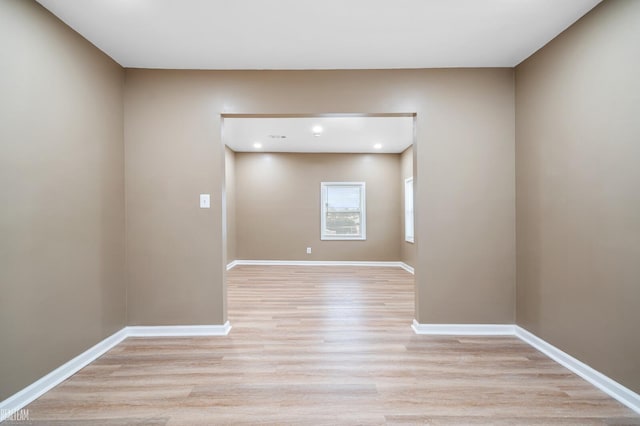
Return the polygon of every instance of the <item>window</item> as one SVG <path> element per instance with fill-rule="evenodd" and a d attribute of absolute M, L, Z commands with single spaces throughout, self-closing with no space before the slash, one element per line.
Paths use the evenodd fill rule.
<path fill-rule="evenodd" d="M 405 179 L 404 192 L 405 235 L 405 241 L 409 242 L 414 243 L 414 214 L 413 191 L 413 178 L 412 177 Z"/>
<path fill-rule="evenodd" d="M 365 190 L 365 182 L 321 182 L 321 240 L 366 240 Z"/>

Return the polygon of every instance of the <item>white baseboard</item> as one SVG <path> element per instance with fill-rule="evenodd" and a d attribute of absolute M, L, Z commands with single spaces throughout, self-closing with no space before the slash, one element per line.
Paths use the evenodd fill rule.
<path fill-rule="evenodd" d="M 640 395 L 636 393 L 577 359 L 547 342 L 521 327 L 515 326 L 515 335 L 550 358 L 576 374 L 628 407 L 638 413 L 640 413 Z"/>
<path fill-rule="evenodd" d="M 515 336 L 582 378 L 637 413 L 640 413 L 640 395 L 636 393 L 617 382 L 526 330 L 516 325 L 510 324 L 421 324 L 414 320 L 412 326 L 415 333 L 425 335 L 456 335 Z"/>
<path fill-rule="evenodd" d="M 228 334 L 231 328 L 229 321 L 222 325 L 167 326 L 131 326 L 125 327 L 64 364 L 10 397 L 0 402 L 0 422 L 8 418 L 15 412 L 23 408 L 54 387 L 61 383 L 111 349 L 128 337 L 165 337 L 198 336 L 223 336 Z"/>
<path fill-rule="evenodd" d="M 400 265 L 398 266 L 400 267 L 408 272 L 412 274 L 415 274 L 414 268 L 411 266 L 403 262 L 399 262 Z"/>
<path fill-rule="evenodd" d="M 231 326 L 228 320 L 224 325 L 203 325 L 181 326 L 130 326 L 126 327 L 127 331 L 127 337 L 175 337 L 198 336 L 224 336 L 230 334 Z"/>
<path fill-rule="evenodd" d="M 11 416 L 12 413 L 21 409 L 89 364 L 109 350 L 124 340 L 127 336 L 126 327 L 108 337 L 38 380 L 5 400 L 0 402 L 0 422 Z"/>
<path fill-rule="evenodd" d="M 227 265 L 227 270 L 228 270 L 240 265 L 267 266 L 358 266 L 381 267 L 394 267 L 401 268 L 413 273 L 413 268 L 403 262 L 397 261 L 311 261 L 289 260 L 234 260 Z"/>
<path fill-rule="evenodd" d="M 507 324 L 421 324 L 414 320 L 412 326 L 413 329 L 416 334 L 431 335 L 485 335 L 490 336 L 502 335 L 513 336 L 515 333 L 513 325 Z"/>

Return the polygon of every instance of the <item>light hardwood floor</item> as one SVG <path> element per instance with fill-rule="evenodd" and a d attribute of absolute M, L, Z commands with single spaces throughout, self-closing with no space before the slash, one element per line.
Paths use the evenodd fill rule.
<path fill-rule="evenodd" d="M 201 425 L 230 423 L 259 424 L 463 424 L 538 425 L 561 424 L 590 425 L 615 424 L 640 425 L 640 419 L 633 412 L 524 343 L 513 337 L 440 337 L 415 335 L 409 326 L 413 318 L 413 276 L 398 268 L 238 266 L 229 272 L 228 298 L 229 318 L 234 328 L 228 337 L 168 338 L 130 338 L 27 407 L 33 424 L 60 425 L 92 424 Z"/>

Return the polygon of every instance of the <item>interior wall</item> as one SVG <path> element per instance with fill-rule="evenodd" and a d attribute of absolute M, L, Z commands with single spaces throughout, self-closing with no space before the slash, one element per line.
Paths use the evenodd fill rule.
<path fill-rule="evenodd" d="M 285 153 L 236 153 L 237 205 L 237 251 L 239 260 L 328 260 L 377 261 L 399 261 L 400 197 L 396 184 L 400 171 L 400 158 L 398 154 L 341 154 Z M 355 181 L 366 183 L 366 241 L 320 241 L 320 225 L 321 215 L 320 184 L 324 182 Z M 306 247 L 312 247 L 312 254 L 306 254 Z"/>
<path fill-rule="evenodd" d="M 0 400 L 5 399 L 118 330 L 125 326 L 124 218 L 123 69 L 34 1 L 4 0 L 0 3 L 0 197 L 3 205 L 0 212 Z"/>
<path fill-rule="evenodd" d="M 198 71 L 126 69 L 125 110 L 128 292 L 129 323 L 134 324 L 222 324 L 226 318 L 224 303 L 224 258 L 225 239 L 221 190 L 224 179 L 224 150 L 221 142 L 220 113 L 290 114 L 387 112 L 392 113 L 416 112 L 418 143 L 414 146 L 418 175 L 416 186 L 416 229 L 420 243 L 416 256 L 417 320 L 423 323 L 510 323 L 514 322 L 515 263 L 514 92 L 513 69 L 452 69 L 336 71 Z M 198 209 L 198 193 L 212 193 L 212 209 Z"/>
<path fill-rule="evenodd" d="M 237 259 L 236 243 L 237 239 L 236 234 L 237 224 L 236 215 L 236 183 L 235 160 L 235 152 L 225 145 L 225 183 L 226 205 L 226 259 L 225 263 L 227 264 Z"/>
<path fill-rule="evenodd" d="M 517 323 L 547 341 L 635 391 L 640 393 L 640 340 L 638 336 L 640 289 L 638 282 L 640 275 L 640 130 L 640 53 L 640 2 L 620 0 L 604 2 L 516 69 L 517 131 Z"/>
<path fill-rule="evenodd" d="M 416 237 L 414 234 L 414 243 L 407 242 L 405 239 L 405 214 L 404 216 L 405 202 L 404 194 L 405 186 L 405 179 L 413 177 L 414 173 L 414 169 L 413 146 L 411 146 L 401 153 L 400 160 L 401 164 L 400 169 L 400 183 L 401 205 L 400 217 L 401 221 L 400 228 L 400 257 L 401 261 L 410 266 L 415 268 L 415 264 L 416 248 L 415 243 Z"/>

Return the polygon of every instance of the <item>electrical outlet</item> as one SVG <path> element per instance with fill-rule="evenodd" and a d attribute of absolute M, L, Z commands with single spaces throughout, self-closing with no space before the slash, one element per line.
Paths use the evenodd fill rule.
<path fill-rule="evenodd" d="M 311 254 L 312 253 L 312 249 L 311 247 L 307 247 L 306 252 L 307 254 Z"/>

